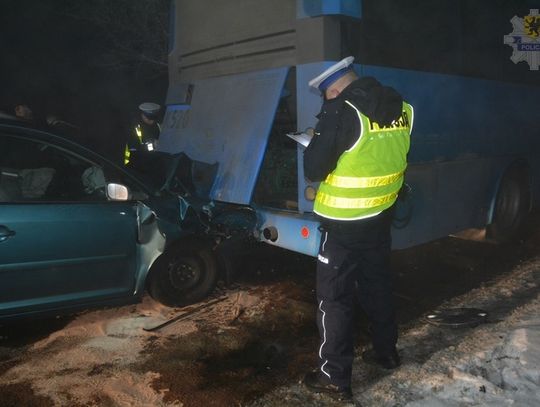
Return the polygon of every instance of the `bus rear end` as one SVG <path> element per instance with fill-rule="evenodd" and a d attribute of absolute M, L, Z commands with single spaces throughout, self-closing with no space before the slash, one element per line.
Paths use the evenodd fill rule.
<path fill-rule="evenodd" d="M 528 173 L 519 176 L 537 180 L 540 147 L 532 114 L 539 111 L 538 86 L 529 86 L 534 76 L 512 72 L 512 63 L 503 52 L 502 34 L 510 25 L 512 7 L 490 9 L 486 1 L 442 2 L 416 1 L 284 0 L 270 2 L 259 0 L 229 0 L 225 3 L 206 0 L 176 0 L 173 4 L 174 27 L 169 58 L 169 89 L 160 149 L 172 153 L 183 152 L 195 161 L 205 163 L 216 169 L 211 177 L 194 174 L 194 183 L 201 182 L 208 201 L 252 208 L 257 214 L 257 226 L 252 232 L 259 240 L 310 255 L 316 255 L 320 235 L 312 211 L 315 186 L 305 179 L 303 173 L 303 148 L 284 135 L 289 132 L 303 131 L 315 125 L 322 100 L 318 92 L 308 87 L 308 81 L 332 64 L 348 55 L 355 55 L 355 70 L 361 75 L 373 75 L 384 84 L 396 88 L 416 110 L 406 182 L 408 187 L 398 202 L 393 236 L 395 248 L 409 247 L 471 227 L 482 227 L 494 221 L 498 197 L 505 174 L 516 163 L 526 163 Z M 469 21 L 492 30 L 470 31 Z M 464 37 L 465 33 L 482 54 L 478 57 Z M 516 139 L 511 134 L 519 122 L 520 134 Z M 483 67 L 482 58 L 491 61 Z"/>

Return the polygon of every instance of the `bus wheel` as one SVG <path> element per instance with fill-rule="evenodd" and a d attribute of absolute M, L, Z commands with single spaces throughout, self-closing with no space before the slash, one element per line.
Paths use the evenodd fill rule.
<path fill-rule="evenodd" d="M 201 242 L 180 241 L 167 249 L 156 261 L 148 277 L 148 292 L 152 298 L 167 306 L 185 306 L 202 300 L 214 289 L 217 280 L 218 268 L 214 254 L 208 246 Z"/>
<path fill-rule="evenodd" d="M 494 211 L 493 222 L 487 227 L 487 237 L 497 242 L 502 243 L 516 238 L 523 230 L 527 216 L 530 212 L 531 192 L 529 182 L 529 176 L 527 168 L 523 166 L 512 166 L 504 175 L 497 194 Z"/>

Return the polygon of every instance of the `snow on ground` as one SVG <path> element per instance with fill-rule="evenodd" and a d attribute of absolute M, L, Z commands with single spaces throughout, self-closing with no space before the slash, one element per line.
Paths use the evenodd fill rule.
<path fill-rule="evenodd" d="M 404 334 L 399 344 L 403 351 L 404 366 L 365 389 L 360 383 L 360 398 L 364 405 L 417 407 L 490 405 L 497 406 L 537 406 L 540 402 L 540 300 L 538 289 L 540 283 L 539 258 L 517 268 L 512 274 L 504 276 L 491 285 L 476 289 L 443 305 L 448 308 L 459 307 L 472 307 L 488 310 L 492 323 L 482 325 L 476 328 L 443 328 L 419 322 Z M 514 308 L 520 298 L 527 298 L 524 305 Z"/>
<path fill-rule="evenodd" d="M 404 404 L 409 407 L 446 407 L 476 405 L 507 406 L 537 406 L 540 402 L 540 320 L 539 316 L 540 306 L 540 297 L 511 315 L 509 319 L 496 325 L 479 328 L 453 349 L 446 349 L 435 355 L 422 366 L 405 367 L 402 372 L 398 373 L 396 379 L 401 379 L 399 387 L 409 393 L 408 397 L 396 397 L 397 400 L 390 400 L 389 406 L 401 398 L 412 398 L 413 400 Z M 382 382 L 375 386 L 374 393 L 385 387 Z"/>
<path fill-rule="evenodd" d="M 367 407 L 392 407 L 396 406 L 419 407 L 500 406 L 540 406 L 540 297 L 538 289 L 540 285 L 540 258 L 536 258 L 490 284 L 471 291 L 444 304 L 440 308 L 474 307 L 488 311 L 491 322 L 472 328 L 452 328 L 429 325 L 425 319 L 417 320 L 401 334 L 398 345 L 403 362 L 402 367 L 390 372 L 364 365 L 358 356 L 353 369 L 353 391 L 356 405 Z M 252 407 L 273 406 L 332 406 L 341 404 L 324 396 L 308 394 L 303 385 L 298 384 L 279 389 L 251 404 Z"/>

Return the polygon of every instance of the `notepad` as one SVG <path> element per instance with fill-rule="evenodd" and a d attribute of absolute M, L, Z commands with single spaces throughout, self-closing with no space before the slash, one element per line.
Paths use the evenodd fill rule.
<path fill-rule="evenodd" d="M 287 133 L 286 135 L 290 138 L 294 140 L 298 143 L 305 147 L 307 147 L 311 141 L 312 137 L 312 136 L 303 132 L 299 132 L 295 133 Z"/>

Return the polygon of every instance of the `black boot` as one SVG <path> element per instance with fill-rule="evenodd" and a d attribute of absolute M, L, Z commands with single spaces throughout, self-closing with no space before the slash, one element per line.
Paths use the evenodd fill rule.
<path fill-rule="evenodd" d="M 379 355 L 372 349 L 368 349 L 362 353 L 362 357 L 363 361 L 371 365 L 375 365 L 387 369 L 395 369 L 401 365 L 401 361 L 396 349 L 394 349 L 391 353 L 384 355 Z"/>
<path fill-rule="evenodd" d="M 332 384 L 326 376 L 321 375 L 318 371 L 307 373 L 303 381 L 304 385 L 311 391 L 315 393 L 324 393 L 328 395 L 337 400 L 347 402 L 353 402 L 353 396 L 350 387 L 342 387 Z"/>

